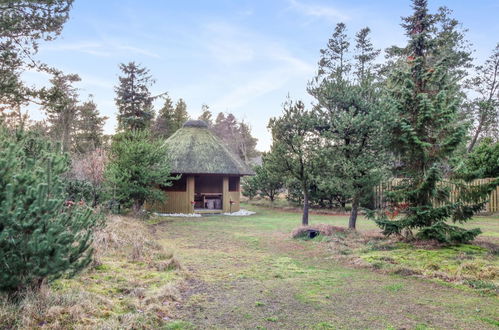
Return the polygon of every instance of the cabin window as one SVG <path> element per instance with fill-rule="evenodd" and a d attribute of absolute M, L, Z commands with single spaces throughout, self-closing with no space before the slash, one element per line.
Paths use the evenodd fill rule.
<path fill-rule="evenodd" d="M 232 192 L 237 192 L 239 191 L 240 179 L 239 177 L 229 177 L 229 191 Z"/>
<path fill-rule="evenodd" d="M 172 180 L 172 185 L 167 187 L 163 187 L 164 190 L 168 191 L 172 191 L 183 192 L 187 191 L 187 183 L 186 176 L 184 175 L 182 175 L 180 179 L 176 180 Z"/>

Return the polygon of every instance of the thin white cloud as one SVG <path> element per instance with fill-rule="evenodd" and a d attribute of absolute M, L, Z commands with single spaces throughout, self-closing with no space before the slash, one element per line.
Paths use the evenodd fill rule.
<path fill-rule="evenodd" d="M 88 42 L 86 41 L 70 43 L 55 43 L 47 45 L 42 48 L 45 51 L 53 51 L 57 52 L 64 51 L 74 51 L 100 57 L 113 57 L 119 54 L 126 53 L 132 53 L 154 58 L 161 58 L 158 54 L 143 48 L 136 47 L 119 42 L 115 40 L 107 40 L 99 42 Z"/>
<path fill-rule="evenodd" d="M 289 0 L 289 8 L 296 11 L 308 16 L 319 18 L 323 18 L 334 22 L 341 21 L 345 21 L 349 20 L 349 16 L 345 13 L 333 7 L 324 5 L 312 4 L 308 4 L 301 2 L 297 0 Z"/>
<path fill-rule="evenodd" d="M 210 24 L 211 33 L 208 40 L 213 58 L 225 65 L 239 64 L 231 68 L 231 75 L 226 80 L 217 82 L 228 86 L 225 91 L 212 105 L 214 109 L 241 109 L 258 98 L 284 88 L 292 80 L 296 79 L 306 81 L 313 74 L 314 65 L 297 57 L 280 42 L 275 40 L 270 40 L 265 36 L 224 23 Z M 218 45 L 219 51 L 213 51 L 211 45 Z M 253 71 L 251 67 L 259 67 L 258 71 Z M 242 66 L 240 62 L 246 62 Z"/>
<path fill-rule="evenodd" d="M 231 65 L 254 60 L 256 55 L 253 42 L 254 36 L 246 32 L 242 31 L 235 26 L 220 22 L 206 24 L 204 31 L 205 34 L 203 38 L 205 46 L 213 58 L 217 61 L 226 65 Z"/>

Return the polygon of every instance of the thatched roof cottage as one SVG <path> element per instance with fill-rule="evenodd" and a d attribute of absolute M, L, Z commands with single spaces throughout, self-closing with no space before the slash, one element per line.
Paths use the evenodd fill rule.
<path fill-rule="evenodd" d="M 219 213 L 240 211 L 240 178 L 245 175 L 254 175 L 253 171 L 236 155 L 229 150 L 219 138 L 215 136 L 204 121 L 198 120 L 191 120 L 185 123 L 183 127 L 166 140 L 170 152 L 172 165 L 172 173 L 181 175 L 180 179 L 173 182 L 172 186 L 162 188 L 167 196 L 165 203 L 157 203 L 148 207 L 153 211 L 165 213 Z"/>

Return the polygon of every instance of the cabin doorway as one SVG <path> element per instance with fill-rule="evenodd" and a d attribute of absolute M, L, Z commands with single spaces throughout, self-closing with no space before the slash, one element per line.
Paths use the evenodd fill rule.
<path fill-rule="evenodd" d="M 195 181 L 194 206 L 194 211 L 223 211 L 223 176 L 207 175 L 200 175 L 195 177 Z"/>

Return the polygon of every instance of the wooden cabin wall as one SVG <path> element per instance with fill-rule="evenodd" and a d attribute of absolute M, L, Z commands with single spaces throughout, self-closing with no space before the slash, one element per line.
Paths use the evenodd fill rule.
<path fill-rule="evenodd" d="M 186 191 L 166 191 L 164 192 L 167 198 L 165 202 L 159 203 L 155 203 L 151 205 L 146 205 L 147 210 L 160 213 L 194 213 L 194 208 L 190 201 L 194 201 L 195 187 L 195 176 L 188 176 L 187 178 Z M 229 177 L 227 176 L 222 178 L 223 208 L 223 212 L 236 212 L 240 210 L 240 191 L 229 191 Z M 231 207 L 230 201 L 234 202 Z M 206 191 L 210 193 L 215 191 Z M 239 184 L 236 185 L 239 189 Z"/>
<path fill-rule="evenodd" d="M 230 205 L 229 186 L 229 178 L 227 177 L 223 177 L 223 198 L 222 203 L 223 211 L 225 212 L 229 212 L 230 210 Z"/>
<path fill-rule="evenodd" d="M 190 202 L 194 200 L 194 177 L 190 176 L 187 179 L 186 191 L 164 191 L 167 199 L 163 202 L 157 202 L 151 205 L 146 205 L 146 209 L 150 211 L 161 213 L 194 213 L 193 206 Z"/>
<path fill-rule="evenodd" d="M 229 192 L 230 196 L 230 201 L 231 199 L 234 203 L 232 206 L 231 210 L 232 212 L 236 212 L 240 210 L 240 192 Z"/>

